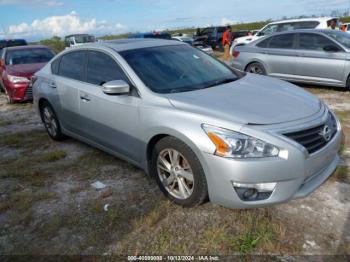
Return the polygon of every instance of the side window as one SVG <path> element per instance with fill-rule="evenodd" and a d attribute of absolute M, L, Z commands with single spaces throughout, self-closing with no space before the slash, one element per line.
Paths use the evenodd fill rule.
<path fill-rule="evenodd" d="M 303 33 L 299 34 L 299 48 L 297 49 L 310 50 L 319 51 L 323 51 L 323 48 L 328 45 L 335 45 L 332 41 L 321 35 L 315 34 L 306 33 Z"/>
<path fill-rule="evenodd" d="M 268 42 L 269 42 L 271 38 L 268 38 L 258 43 L 257 46 L 261 48 L 266 48 L 268 44 Z"/>
<path fill-rule="evenodd" d="M 51 64 L 51 70 L 53 74 L 57 75 L 59 72 L 59 66 L 61 58 L 57 58 L 59 59 L 55 59 Z"/>
<path fill-rule="evenodd" d="M 321 22 L 315 21 L 306 21 L 304 22 L 299 22 L 294 24 L 294 29 L 313 29 L 317 27 L 320 23 Z"/>
<path fill-rule="evenodd" d="M 295 24 L 293 23 L 286 23 L 282 24 L 279 24 L 277 30 L 275 31 L 280 32 L 295 30 L 294 29 Z"/>
<path fill-rule="evenodd" d="M 75 52 L 71 52 L 61 57 L 61 60 L 58 73 L 61 76 L 77 80 L 82 80 L 84 64 L 85 62 L 85 51 L 77 51 Z"/>
<path fill-rule="evenodd" d="M 280 34 L 282 35 L 273 36 L 270 42 L 269 43 L 269 48 L 289 49 L 293 49 L 294 38 L 295 34 Z"/>
<path fill-rule="evenodd" d="M 123 80 L 128 81 L 118 64 L 109 56 L 101 52 L 91 51 L 90 50 L 88 59 L 87 72 L 86 82 L 96 85 L 101 85 L 109 81 L 116 80 Z"/>
<path fill-rule="evenodd" d="M 268 35 L 272 34 L 276 32 L 278 28 L 278 24 L 272 24 L 267 26 L 261 31 L 261 35 Z"/>

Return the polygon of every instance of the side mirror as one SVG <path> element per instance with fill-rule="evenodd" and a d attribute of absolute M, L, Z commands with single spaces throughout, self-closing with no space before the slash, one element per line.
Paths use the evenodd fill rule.
<path fill-rule="evenodd" d="M 110 95 L 118 95 L 129 94 L 130 92 L 130 87 L 128 83 L 127 83 L 123 80 L 115 80 L 107 82 L 106 83 L 102 85 L 102 90 L 105 94 Z"/>
<path fill-rule="evenodd" d="M 323 47 L 323 50 L 326 52 L 339 52 L 340 50 L 337 46 L 333 45 L 327 45 Z"/>

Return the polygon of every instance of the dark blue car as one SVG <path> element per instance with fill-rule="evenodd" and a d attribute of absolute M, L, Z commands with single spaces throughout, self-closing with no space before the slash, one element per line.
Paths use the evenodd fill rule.
<path fill-rule="evenodd" d="M 129 35 L 128 38 L 150 38 L 165 39 L 169 40 L 171 39 L 171 35 L 169 33 L 165 32 L 151 32 L 149 33 L 140 33 Z"/>

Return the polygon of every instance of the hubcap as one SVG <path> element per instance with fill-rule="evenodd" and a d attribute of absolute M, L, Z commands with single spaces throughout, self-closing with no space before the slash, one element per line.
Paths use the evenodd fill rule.
<path fill-rule="evenodd" d="M 261 66 L 252 65 L 254 66 L 250 66 L 249 70 L 247 70 L 251 73 L 258 74 L 263 74 L 263 72 L 261 68 L 259 67 Z"/>
<path fill-rule="evenodd" d="M 43 111 L 43 118 L 45 126 L 47 130 L 51 136 L 56 136 L 57 134 L 57 123 L 53 113 L 52 110 L 47 107 L 45 107 Z"/>
<path fill-rule="evenodd" d="M 164 149 L 159 155 L 157 161 L 157 169 L 160 180 L 164 186 L 167 191 L 174 197 L 178 199 L 187 199 L 192 195 L 194 187 L 194 182 L 193 173 L 191 167 L 186 159 L 181 153 L 176 150 L 172 149 Z"/>

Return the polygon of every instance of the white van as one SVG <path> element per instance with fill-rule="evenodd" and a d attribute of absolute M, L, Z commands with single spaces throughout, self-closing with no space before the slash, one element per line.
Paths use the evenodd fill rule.
<path fill-rule="evenodd" d="M 246 36 L 235 39 L 232 46 L 233 47 L 247 44 L 264 36 L 270 35 L 276 32 L 280 32 L 298 29 L 327 29 L 330 25 L 331 21 L 334 20 L 339 27 L 339 19 L 335 17 L 322 17 L 320 18 L 310 18 L 300 19 L 286 20 L 275 22 L 270 23 L 264 27 L 252 36 Z"/>

